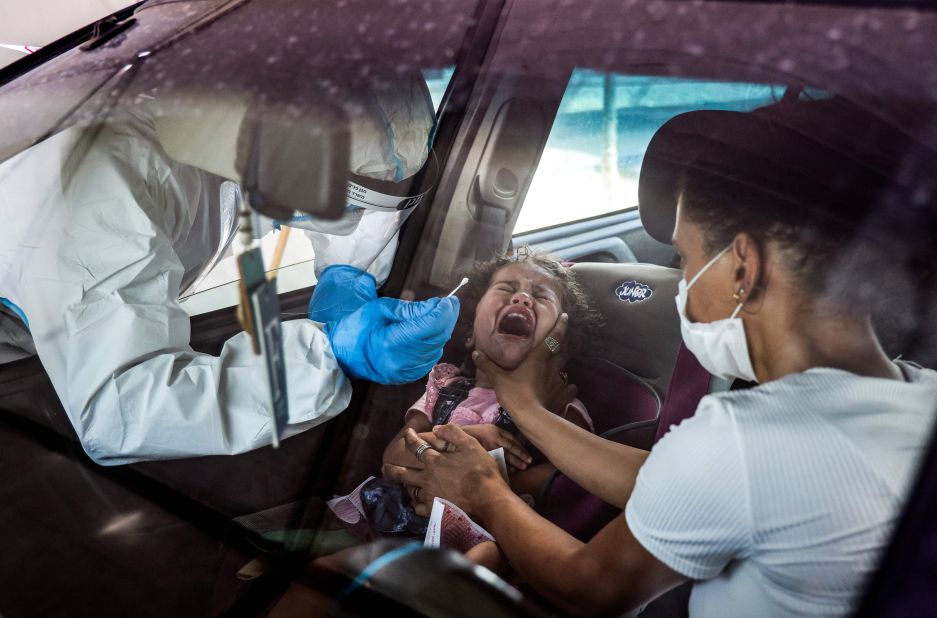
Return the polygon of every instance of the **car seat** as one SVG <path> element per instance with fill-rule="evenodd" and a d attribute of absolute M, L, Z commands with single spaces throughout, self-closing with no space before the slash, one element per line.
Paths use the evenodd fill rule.
<path fill-rule="evenodd" d="M 710 376 L 681 342 L 680 327 L 674 299 L 681 274 L 679 270 L 648 264 L 584 264 L 576 264 L 573 269 L 595 308 L 606 320 L 598 336 L 601 343 L 569 363 L 568 372 L 595 423 L 596 433 L 608 439 L 647 450 L 673 426 L 694 413 L 699 401 L 710 389 Z M 588 540 L 622 511 L 591 495 L 563 474 L 557 472 L 543 489 L 537 503 L 541 514 L 581 540 Z"/>

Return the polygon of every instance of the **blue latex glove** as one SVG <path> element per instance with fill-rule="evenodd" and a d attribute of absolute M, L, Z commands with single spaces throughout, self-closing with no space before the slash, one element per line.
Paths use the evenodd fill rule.
<path fill-rule="evenodd" d="M 308 318 L 318 322 L 333 322 L 355 311 L 365 304 L 377 298 L 376 281 L 372 275 L 358 268 L 346 265 L 332 265 L 325 269 L 319 278 L 308 306 Z"/>
<path fill-rule="evenodd" d="M 356 311 L 336 321 L 326 324 L 325 330 L 337 359 L 347 375 L 384 384 L 398 384 L 415 381 L 428 374 L 441 357 L 444 344 L 449 340 L 458 316 L 460 305 L 457 297 L 448 297 L 412 302 L 389 298 L 379 298 L 364 305 Z"/>

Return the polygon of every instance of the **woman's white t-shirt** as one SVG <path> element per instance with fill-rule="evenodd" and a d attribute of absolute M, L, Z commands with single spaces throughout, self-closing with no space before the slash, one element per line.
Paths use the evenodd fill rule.
<path fill-rule="evenodd" d="M 845 615 L 853 608 L 863 583 L 873 571 L 914 480 L 917 465 L 927 445 L 937 406 L 937 372 L 900 363 L 909 382 L 863 377 L 837 369 L 815 368 L 749 389 L 705 396 L 694 416 L 673 429 L 655 446 L 641 470 L 624 513 L 632 534 L 652 555 L 675 571 L 695 580 L 690 602 L 690 616 L 768 616 Z"/>

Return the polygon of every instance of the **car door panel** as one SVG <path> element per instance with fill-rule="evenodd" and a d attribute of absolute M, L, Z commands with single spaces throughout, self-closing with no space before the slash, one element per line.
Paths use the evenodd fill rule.
<path fill-rule="evenodd" d="M 639 262 L 667 266 L 672 263 L 674 254 L 672 247 L 656 241 L 643 230 L 636 209 L 592 218 L 516 235 L 512 239 L 515 248 L 526 246 L 553 254 L 566 260 L 578 262 L 601 262 L 620 263 Z"/>

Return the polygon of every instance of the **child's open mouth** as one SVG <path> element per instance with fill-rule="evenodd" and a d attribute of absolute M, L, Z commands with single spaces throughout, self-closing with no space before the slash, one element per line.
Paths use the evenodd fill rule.
<path fill-rule="evenodd" d="M 534 330 L 535 320 L 531 311 L 525 307 L 521 306 L 516 306 L 507 309 L 502 315 L 497 326 L 497 333 L 526 338 L 532 336 Z"/>

